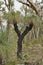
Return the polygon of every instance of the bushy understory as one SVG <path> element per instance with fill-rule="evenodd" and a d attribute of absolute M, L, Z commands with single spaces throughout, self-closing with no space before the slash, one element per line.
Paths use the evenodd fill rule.
<path fill-rule="evenodd" d="M 4 32 L 1 39 L 1 36 L 0 39 L 1 40 L 0 43 L 0 56 L 2 57 L 3 61 L 4 64 L 7 65 L 12 65 L 21 64 L 25 62 L 28 62 L 32 64 L 36 64 L 39 63 L 39 65 L 43 65 L 43 36 L 42 36 L 37 39 L 30 39 L 32 40 L 27 39 L 27 35 L 24 39 L 22 45 L 23 46 L 22 49 L 22 59 L 20 60 L 21 59 L 17 59 L 17 38 L 18 40 L 16 33 L 14 31 L 10 31 L 11 33 L 9 35 L 8 39 L 6 41 L 6 36 Z M 0 32 L 0 34 L 1 34 L 1 33 Z"/>

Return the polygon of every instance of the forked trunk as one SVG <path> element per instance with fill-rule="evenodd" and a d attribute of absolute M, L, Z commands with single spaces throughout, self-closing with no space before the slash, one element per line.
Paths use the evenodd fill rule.
<path fill-rule="evenodd" d="M 17 58 L 22 58 L 22 42 L 26 34 L 32 29 L 33 25 L 32 21 L 29 25 L 30 26 L 26 26 L 26 28 L 23 32 L 22 35 L 19 29 L 18 28 L 17 23 L 14 23 L 14 29 L 17 34 L 18 38 L 18 42 L 17 47 L 18 45 L 17 52 Z"/>

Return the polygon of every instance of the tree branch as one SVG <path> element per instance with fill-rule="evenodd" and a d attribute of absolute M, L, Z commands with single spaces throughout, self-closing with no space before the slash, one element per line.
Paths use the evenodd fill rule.
<path fill-rule="evenodd" d="M 36 7 L 35 7 L 34 3 L 31 2 L 31 0 L 27 0 L 30 4 L 32 9 L 37 13 L 35 14 L 38 14 L 39 16 L 39 14 Z"/>
<path fill-rule="evenodd" d="M 26 28 L 22 34 L 23 39 L 25 35 L 32 29 L 33 25 L 32 21 L 29 25 L 30 26 L 26 26 Z"/>
<path fill-rule="evenodd" d="M 18 36 L 19 38 L 20 36 L 21 35 L 16 22 L 15 24 L 14 22 L 14 29 Z"/>
<path fill-rule="evenodd" d="M 23 4 L 29 6 L 27 7 L 31 7 L 29 4 L 21 1 L 17 1 Z"/>
<path fill-rule="evenodd" d="M 35 6 L 30 0 L 27 0 L 28 4 L 21 1 L 18 1 L 21 3 L 25 5 L 26 5 L 34 10 L 39 17 L 39 14 L 36 7 Z"/>

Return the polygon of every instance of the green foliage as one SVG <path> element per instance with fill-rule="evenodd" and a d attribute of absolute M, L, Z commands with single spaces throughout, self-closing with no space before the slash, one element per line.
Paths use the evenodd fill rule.
<path fill-rule="evenodd" d="M 22 49 L 23 52 L 22 53 L 23 55 L 22 55 L 22 59 L 20 60 L 19 59 L 17 60 L 17 41 L 18 41 L 18 39 L 16 34 L 13 28 L 11 26 L 9 30 L 9 34 L 7 34 L 7 32 L 8 30 L 3 32 L 1 31 L 1 33 L 0 33 L 0 55 L 2 55 L 4 61 L 4 59 L 6 64 L 5 65 L 16 65 L 17 63 L 24 63 L 25 61 L 28 61 L 28 62 L 34 62 L 35 61 L 35 62 L 38 61 L 39 62 L 38 60 L 39 60 L 40 58 L 42 59 L 43 58 L 43 32 L 41 32 L 41 29 L 43 31 L 43 29 L 42 29 L 43 27 L 41 28 L 40 27 L 43 26 L 42 22 L 41 21 L 40 18 L 35 13 L 33 13 L 33 11 L 29 12 L 29 11 L 27 11 L 28 12 L 28 14 L 26 13 L 26 15 L 25 16 L 21 14 L 21 12 L 18 11 L 15 12 L 12 8 L 13 5 L 14 5 L 14 1 L 13 0 L 7 0 L 10 1 L 11 9 L 10 10 L 8 10 L 8 12 L 5 11 L 3 12 L 3 19 L 8 20 L 10 24 L 12 24 L 13 22 L 17 22 L 18 23 L 18 28 L 20 28 L 21 27 L 20 31 L 23 32 L 26 26 L 29 25 L 29 24 L 32 21 L 35 27 L 35 28 L 32 29 L 32 31 L 29 32 L 29 34 L 27 34 L 27 36 L 25 38 L 24 37 L 23 44 L 22 44 L 23 45 L 23 48 Z M 37 28 L 38 29 L 38 26 L 40 30 L 39 30 L 39 37 L 38 38 L 36 37 L 36 38 L 34 38 L 34 35 L 37 35 L 37 32 L 38 32 Z M 1 22 L 2 17 L 0 17 L 0 22 Z M 0 3 L 0 7 L 2 5 L 2 3 Z M 7 4 L 9 8 L 9 3 Z M 8 39 L 7 39 L 7 35 L 8 35 Z M 30 39 L 30 37 L 33 37 Z M 34 31 L 36 31 L 34 32 Z M 40 35 L 41 34 L 41 36 Z M 30 36 L 30 35 L 32 35 Z M 4 9 L 3 9 L 4 10 Z M 12 25 L 11 25 L 12 26 Z M 41 25 L 41 26 L 40 26 Z M 7 28 L 6 28 L 7 29 Z M 43 62 L 42 62 L 43 63 Z M 41 65 L 41 64 L 40 65 Z M 43 65 L 43 64 L 42 65 Z"/>
<path fill-rule="evenodd" d="M 15 22 L 15 12 L 13 10 L 7 13 L 5 11 L 4 14 L 3 18 L 8 20 L 10 24 L 11 23 L 12 24 L 14 20 Z"/>
<path fill-rule="evenodd" d="M 17 22 L 21 22 L 21 13 L 18 11 L 16 11 L 15 14 L 15 18 Z"/>
<path fill-rule="evenodd" d="M 4 44 L 3 45 L 5 44 L 6 34 L 5 32 L 1 32 L 0 35 L 0 44 Z"/>
<path fill-rule="evenodd" d="M 14 6 L 14 0 L 8 0 L 8 3 L 10 1 L 9 5 L 10 4 L 12 6 Z"/>
<path fill-rule="evenodd" d="M 17 65 L 16 62 L 16 61 L 11 62 L 13 61 L 11 61 L 5 64 L 6 65 Z"/>

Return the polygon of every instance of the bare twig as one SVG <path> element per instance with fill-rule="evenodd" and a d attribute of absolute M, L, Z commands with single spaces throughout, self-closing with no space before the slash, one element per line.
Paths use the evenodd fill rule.
<path fill-rule="evenodd" d="M 29 6 L 27 7 L 31 7 L 30 4 L 20 1 L 17 1 L 23 4 Z"/>

